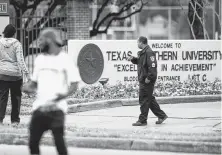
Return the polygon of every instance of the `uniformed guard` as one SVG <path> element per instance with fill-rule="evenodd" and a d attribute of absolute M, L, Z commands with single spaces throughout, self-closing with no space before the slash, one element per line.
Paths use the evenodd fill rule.
<path fill-rule="evenodd" d="M 141 113 L 137 122 L 132 124 L 134 126 L 142 126 L 147 125 L 147 120 L 149 109 L 154 113 L 154 115 L 158 117 L 158 121 L 156 121 L 156 124 L 160 124 L 167 119 L 168 116 L 166 115 L 164 111 L 161 110 L 154 96 L 153 95 L 154 86 L 157 78 L 157 64 L 155 52 L 153 52 L 149 45 L 147 43 L 147 38 L 142 36 L 137 40 L 138 46 L 142 50 L 138 52 L 138 57 L 134 57 L 132 56 L 127 59 L 133 63 L 133 64 L 137 64 L 138 71 L 139 91 L 139 101 Z"/>

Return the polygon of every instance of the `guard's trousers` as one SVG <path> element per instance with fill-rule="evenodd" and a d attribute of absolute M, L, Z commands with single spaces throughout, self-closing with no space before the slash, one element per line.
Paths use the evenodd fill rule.
<path fill-rule="evenodd" d="M 139 99 L 140 109 L 141 113 L 139 117 L 139 121 L 143 123 L 146 122 L 147 122 L 148 113 L 150 108 L 151 110 L 154 114 L 156 116 L 159 118 L 163 119 L 166 115 L 164 111 L 160 109 L 160 107 L 155 98 L 153 95 L 154 87 L 155 83 L 153 82 L 148 83 L 150 84 L 143 83 L 139 83 Z"/>

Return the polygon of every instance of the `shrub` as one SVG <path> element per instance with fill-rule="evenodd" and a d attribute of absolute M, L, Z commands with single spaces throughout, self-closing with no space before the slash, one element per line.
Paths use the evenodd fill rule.
<path fill-rule="evenodd" d="M 171 96 L 179 96 L 200 95 L 208 95 L 221 94 L 221 80 L 217 79 L 213 82 L 203 82 L 192 80 L 188 80 L 183 82 L 177 81 L 167 81 L 165 82 L 161 81 L 157 81 L 155 87 L 154 94 L 156 97 Z M 77 91 L 72 97 L 76 98 L 87 99 L 95 100 L 102 99 L 108 99 L 129 98 L 137 98 L 138 96 L 138 90 L 139 88 L 138 83 L 123 83 L 119 82 L 115 85 L 105 85 L 104 87 L 100 84 L 88 85 Z"/>

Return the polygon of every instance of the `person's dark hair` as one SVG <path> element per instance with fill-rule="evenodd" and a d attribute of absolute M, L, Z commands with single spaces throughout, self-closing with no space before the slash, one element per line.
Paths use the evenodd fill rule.
<path fill-rule="evenodd" d="M 16 31 L 16 29 L 12 24 L 8 24 L 5 28 L 3 32 L 5 38 L 11 38 L 15 35 Z"/>
<path fill-rule="evenodd" d="M 140 36 L 139 38 L 139 42 L 144 43 L 142 44 L 147 44 L 147 38 L 143 36 Z"/>

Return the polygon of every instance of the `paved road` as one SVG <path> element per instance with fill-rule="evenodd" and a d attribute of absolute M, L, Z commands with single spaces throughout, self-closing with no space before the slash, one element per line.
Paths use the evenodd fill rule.
<path fill-rule="evenodd" d="M 215 130 L 215 125 L 218 124 L 217 128 L 221 129 L 220 123 L 221 121 L 221 102 L 203 102 L 201 103 L 194 103 L 176 104 L 172 104 L 160 105 L 161 107 L 166 113 L 170 117 L 161 125 L 156 125 L 155 122 L 157 119 L 151 111 L 149 114 L 148 125 L 143 127 L 133 127 L 132 124 L 133 122 L 137 121 L 140 111 L 138 106 L 128 106 L 106 109 L 98 110 L 69 114 L 67 115 L 66 124 L 68 126 L 73 126 L 79 128 L 91 128 L 100 129 L 123 130 L 131 130 L 136 131 L 141 130 L 158 131 L 165 132 L 182 133 L 180 132 L 189 133 L 197 133 L 201 132 L 203 133 L 212 132 L 212 130 Z M 30 119 L 30 116 L 21 116 L 21 123 L 28 123 Z M 8 115 L 4 121 L 9 124 L 10 118 Z"/>
<path fill-rule="evenodd" d="M 111 155 L 199 155 L 201 154 L 196 154 L 180 153 L 162 152 L 141 151 L 131 151 L 113 150 L 95 149 L 87 149 L 73 148 L 69 148 L 69 154 L 72 155 Z M 27 146 L 18 146 L 4 145 L 0 145 L 0 155 L 29 155 L 29 152 Z M 41 147 L 41 155 L 56 155 L 56 151 L 54 147 L 42 146 Z M 202 153 L 201 155 L 203 155 Z"/>

